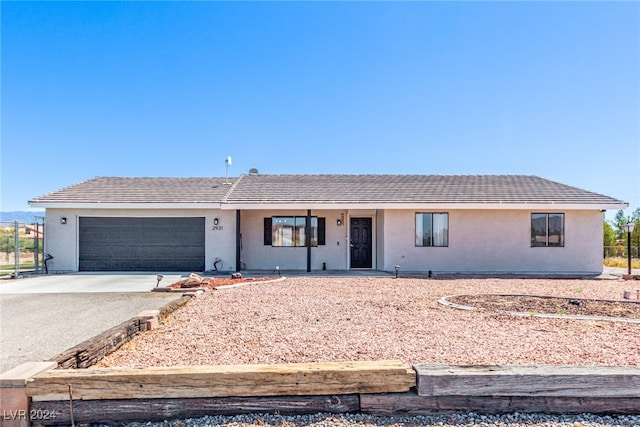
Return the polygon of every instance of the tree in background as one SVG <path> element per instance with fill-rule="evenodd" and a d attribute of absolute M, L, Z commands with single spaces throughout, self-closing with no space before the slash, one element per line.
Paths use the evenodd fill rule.
<path fill-rule="evenodd" d="M 4 262 L 9 263 L 9 253 L 14 251 L 14 230 L 9 227 L 2 227 L 0 230 L 0 251 L 5 254 Z"/>
<path fill-rule="evenodd" d="M 623 210 L 619 210 L 611 224 L 606 221 L 604 230 L 605 234 L 605 246 L 612 246 L 606 234 L 611 232 L 607 230 L 607 225 L 612 228 L 615 235 L 615 239 L 623 241 L 626 248 L 627 234 L 624 230 L 624 225 L 630 222 L 635 224 L 634 230 L 631 235 L 631 244 L 636 247 L 640 247 L 640 207 L 634 210 L 630 216 L 625 216 Z M 636 251 L 636 256 L 638 256 Z"/>
<path fill-rule="evenodd" d="M 633 212 L 629 220 L 634 223 L 634 229 L 631 235 L 631 242 L 632 246 L 636 246 L 636 252 L 635 256 L 640 258 L 640 208 L 636 208 Z"/>
<path fill-rule="evenodd" d="M 5 253 L 7 254 L 15 251 L 15 230 L 13 226 L 7 226 L 3 227 L 0 227 L 0 253 Z M 26 234 L 25 229 L 21 227 L 19 230 L 19 248 L 21 252 L 32 252 L 34 249 L 34 237 Z M 39 244 L 42 245 L 42 239 L 40 239 Z"/>
<path fill-rule="evenodd" d="M 628 218 L 624 214 L 624 210 L 618 210 L 615 217 L 613 221 L 613 226 L 615 230 L 616 234 L 616 239 L 620 240 L 624 238 L 625 233 L 624 232 L 624 225 L 628 222 Z"/>
<path fill-rule="evenodd" d="M 611 247 L 616 245 L 617 234 L 616 231 L 613 226 L 609 222 L 605 220 L 604 223 L 604 246 L 607 247 Z"/>

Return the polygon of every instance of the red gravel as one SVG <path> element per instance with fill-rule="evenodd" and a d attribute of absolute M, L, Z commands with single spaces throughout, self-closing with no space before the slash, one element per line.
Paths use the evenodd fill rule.
<path fill-rule="evenodd" d="M 361 360 L 399 359 L 407 363 L 496 364 L 623 365 L 640 366 L 640 324 L 512 316 L 502 313 L 461 311 L 439 305 L 436 301 L 442 296 L 458 294 L 509 294 L 550 295 L 571 298 L 621 299 L 623 291 L 636 283 L 613 280 L 496 279 L 491 278 L 442 280 L 357 277 L 299 277 L 273 283 L 259 284 L 206 292 L 178 310 L 157 329 L 140 335 L 100 362 L 98 366 L 138 367 L 180 365 L 278 363 Z"/>
<path fill-rule="evenodd" d="M 228 277 L 224 278 L 204 278 L 204 282 L 197 286 L 185 286 L 187 279 L 181 280 L 168 286 L 174 289 L 179 289 L 183 288 L 196 287 L 207 288 L 212 289 L 216 287 L 221 286 L 236 285 L 242 283 L 258 283 L 267 281 L 271 281 L 277 279 L 276 277 L 245 278 L 233 278 Z"/>

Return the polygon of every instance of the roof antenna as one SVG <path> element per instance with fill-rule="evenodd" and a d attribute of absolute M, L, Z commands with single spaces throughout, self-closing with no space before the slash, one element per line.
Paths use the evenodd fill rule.
<path fill-rule="evenodd" d="M 228 170 L 229 168 L 232 164 L 232 160 L 231 156 L 229 156 L 225 159 L 226 173 L 224 185 L 228 185 L 232 184 L 228 181 Z"/>

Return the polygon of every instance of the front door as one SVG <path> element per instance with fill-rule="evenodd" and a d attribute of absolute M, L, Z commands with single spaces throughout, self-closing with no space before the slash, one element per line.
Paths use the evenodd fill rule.
<path fill-rule="evenodd" d="M 350 223 L 350 250 L 351 268 L 372 268 L 372 218 L 351 218 Z"/>

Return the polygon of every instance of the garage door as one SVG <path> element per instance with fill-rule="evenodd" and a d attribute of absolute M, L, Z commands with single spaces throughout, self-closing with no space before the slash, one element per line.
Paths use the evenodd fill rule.
<path fill-rule="evenodd" d="M 93 217 L 79 217 L 79 271 L 205 271 L 205 219 L 189 217 L 171 218 Z"/>

